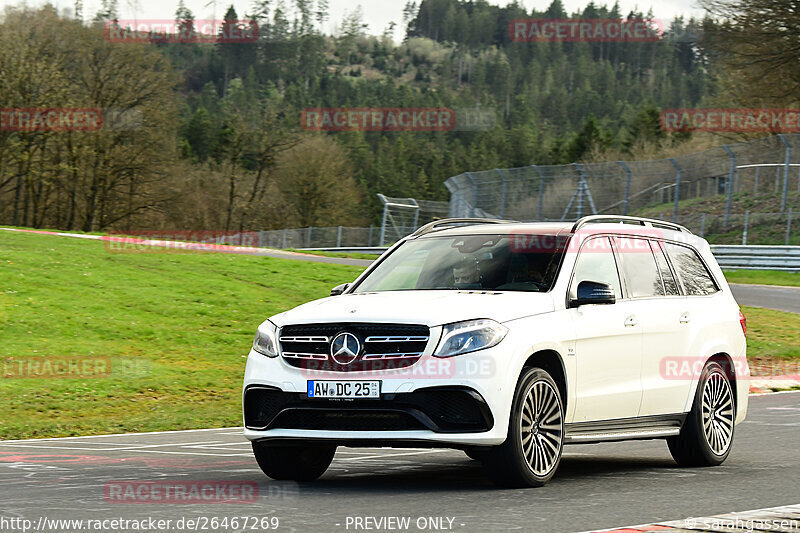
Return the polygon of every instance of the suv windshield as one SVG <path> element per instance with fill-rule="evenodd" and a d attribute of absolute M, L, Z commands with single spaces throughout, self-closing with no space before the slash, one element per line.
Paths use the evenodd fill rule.
<path fill-rule="evenodd" d="M 481 290 L 543 292 L 549 291 L 556 277 L 566 247 L 552 234 L 526 235 L 471 235 L 452 237 L 432 237 L 409 241 L 403 244 L 381 263 L 355 288 L 354 293 L 408 290 Z"/>

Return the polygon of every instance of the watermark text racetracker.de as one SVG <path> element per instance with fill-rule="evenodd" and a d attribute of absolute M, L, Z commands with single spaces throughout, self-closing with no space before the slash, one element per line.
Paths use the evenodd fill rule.
<path fill-rule="evenodd" d="M 0 362 L 0 377 L 7 379 L 95 379 L 108 377 L 112 370 L 112 363 L 110 357 L 80 356 L 61 356 L 59 357 L 5 357 Z"/>
<path fill-rule="evenodd" d="M 191 22 L 166 19 L 122 19 L 115 21 L 107 21 L 104 26 L 104 37 L 111 43 L 213 43 L 224 44 L 253 43 L 257 41 L 259 36 L 259 27 L 253 20 L 198 19 Z"/>
<path fill-rule="evenodd" d="M 280 518 L 273 516 L 248 515 L 216 516 L 181 517 L 165 519 L 149 516 L 141 518 L 90 518 L 86 519 L 39 517 L 34 520 L 21 517 L 10 517 L 0 516 L 0 530 L 4 533 L 23 533 L 36 532 L 49 533 L 59 531 L 86 531 L 94 533 L 112 533 L 121 532 L 152 533 L 194 531 L 270 531 L 279 530 L 281 525 Z"/>
<path fill-rule="evenodd" d="M 509 33 L 512 41 L 517 42 L 650 42 L 659 40 L 663 34 L 664 25 L 660 20 L 654 19 L 562 19 L 529 18 L 512 20 L 509 24 Z"/>
<path fill-rule="evenodd" d="M 800 133 L 800 109 L 792 108 L 679 108 L 679 109 L 663 109 L 660 116 L 662 130 L 670 132 L 691 132 L 695 131 L 714 132 L 765 133 Z"/>
<path fill-rule="evenodd" d="M 19 108 L 0 108 L 0 131 L 7 132 L 29 133 L 42 132 L 96 132 L 106 130 L 120 131 L 136 129 L 143 124 L 142 115 L 138 110 L 106 109 L 91 107 L 21 107 Z"/>
<path fill-rule="evenodd" d="M 244 231 L 188 230 L 131 230 L 124 236 L 107 236 L 104 240 L 107 251 L 121 253 L 144 252 L 164 253 L 180 251 L 229 251 L 233 247 L 255 248 L 259 246 L 259 233 Z"/>
<path fill-rule="evenodd" d="M 106 502 L 117 504 L 246 504 L 258 503 L 259 495 L 259 487 L 257 483 L 252 481 L 216 481 L 212 480 L 200 481 L 136 481 L 121 480 L 104 483 L 104 498 Z"/>
<path fill-rule="evenodd" d="M 306 108 L 301 113 L 301 127 L 308 131 L 343 132 L 363 131 L 368 132 L 441 132 L 456 131 L 485 131 L 493 129 L 496 124 L 496 111 L 492 108 L 481 109 L 475 108 L 455 108 L 435 107 L 427 108 L 359 107 L 360 108 Z"/>

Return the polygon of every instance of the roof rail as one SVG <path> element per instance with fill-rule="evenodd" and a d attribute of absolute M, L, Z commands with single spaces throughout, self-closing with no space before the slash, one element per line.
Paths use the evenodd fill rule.
<path fill-rule="evenodd" d="M 412 235 L 416 237 L 445 229 L 446 227 L 460 224 L 465 225 L 490 224 L 501 224 L 514 222 L 509 220 L 473 218 L 448 218 L 446 219 L 436 220 L 425 225 L 416 230 Z"/>
<path fill-rule="evenodd" d="M 690 230 L 683 226 L 675 223 L 661 220 L 630 216 L 612 215 L 592 215 L 581 218 L 577 221 L 572 228 L 572 233 L 574 233 L 587 224 L 608 222 L 606 223 L 636 223 L 642 226 L 657 227 L 669 229 L 692 234 Z"/>

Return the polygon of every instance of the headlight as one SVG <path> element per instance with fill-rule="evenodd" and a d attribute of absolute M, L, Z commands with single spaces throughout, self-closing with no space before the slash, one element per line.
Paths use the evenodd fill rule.
<path fill-rule="evenodd" d="M 273 358 L 278 356 L 277 331 L 277 327 L 269 321 L 267 321 L 258 328 L 253 344 L 253 349 L 258 352 L 266 356 Z"/>
<path fill-rule="evenodd" d="M 462 322 L 443 326 L 442 337 L 434 353 L 436 357 L 449 357 L 468 353 L 492 347 L 500 343 L 509 331 L 506 327 L 492 320 L 483 319 Z"/>

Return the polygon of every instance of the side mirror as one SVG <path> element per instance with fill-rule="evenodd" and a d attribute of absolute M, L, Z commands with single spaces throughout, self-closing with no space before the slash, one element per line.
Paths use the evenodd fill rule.
<path fill-rule="evenodd" d="M 614 304 L 616 300 L 613 288 L 609 285 L 604 283 L 589 281 L 583 281 L 578 285 L 577 294 L 577 298 L 571 302 L 571 307 L 576 307 L 589 304 Z"/>
<path fill-rule="evenodd" d="M 337 296 L 343 294 L 350 286 L 349 282 L 341 285 L 337 286 L 332 289 L 331 288 L 330 296 Z"/>

